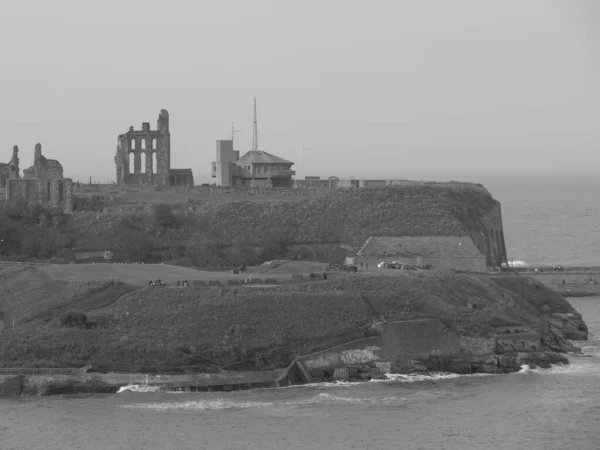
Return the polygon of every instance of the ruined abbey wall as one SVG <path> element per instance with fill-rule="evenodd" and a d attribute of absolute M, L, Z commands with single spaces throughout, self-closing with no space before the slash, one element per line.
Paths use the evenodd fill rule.
<path fill-rule="evenodd" d="M 117 176 L 117 185 L 148 185 L 160 187 L 169 187 L 170 155 L 170 145 L 169 116 L 167 111 L 162 109 L 157 122 L 157 130 L 150 130 L 150 123 L 142 123 L 142 130 L 135 130 L 131 126 L 128 132 L 119 136 L 117 143 L 117 153 L 115 157 Z"/>
<path fill-rule="evenodd" d="M 8 179 L 6 185 L 6 201 L 26 200 L 30 202 L 61 209 L 68 213 L 73 212 L 73 183 L 72 179 L 55 179 L 22 178 L 18 179 Z"/>
<path fill-rule="evenodd" d="M 23 170 L 23 178 L 54 179 L 63 179 L 63 166 L 56 160 L 45 158 L 42 154 L 41 144 L 39 143 L 35 145 L 34 156 L 34 162 L 33 166 Z"/>

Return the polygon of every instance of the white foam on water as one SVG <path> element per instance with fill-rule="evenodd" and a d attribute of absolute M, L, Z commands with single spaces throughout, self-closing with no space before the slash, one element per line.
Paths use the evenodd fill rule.
<path fill-rule="evenodd" d="M 164 391 L 164 388 L 160 386 L 143 384 L 141 385 L 130 384 L 122 387 L 116 393 L 131 392 L 144 393 L 153 392 L 157 392 Z"/>
<path fill-rule="evenodd" d="M 279 409 L 283 407 L 287 408 L 291 408 L 314 405 L 338 405 L 361 404 L 385 404 L 389 405 L 400 404 L 406 401 L 406 398 L 393 396 L 381 398 L 375 397 L 347 397 L 325 393 L 320 393 L 309 398 L 287 401 L 265 402 L 240 401 L 220 399 L 189 401 L 142 403 L 121 406 L 130 409 L 145 409 L 157 411 L 230 411 L 253 408 L 259 408 L 273 410 Z"/>
<path fill-rule="evenodd" d="M 126 405 L 122 405 L 122 407 L 132 409 L 147 409 L 159 411 L 190 410 L 190 411 L 199 410 L 209 410 L 213 411 L 236 410 L 257 407 L 268 407 L 273 406 L 273 402 L 239 402 L 227 400 L 200 400 L 198 401 L 148 403 L 143 403 Z"/>
<path fill-rule="evenodd" d="M 526 364 L 523 364 L 518 372 L 519 373 L 529 373 L 531 370 L 530 366 Z"/>

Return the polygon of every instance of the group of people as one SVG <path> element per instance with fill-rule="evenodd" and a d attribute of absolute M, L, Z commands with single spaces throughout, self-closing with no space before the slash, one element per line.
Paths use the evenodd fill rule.
<path fill-rule="evenodd" d="M 231 270 L 231 273 L 234 274 L 243 274 L 245 270 L 246 272 L 247 267 L 245 263 L 243 263 L 237 268 L 235 268 Z"/>
<path fill-rule="evenodd" d="M 148 287 L 155 287 L 157 286 L 161 287 L 166 286 L 166 283 L 160 279 L 155 280 L 157 281 L 149 281 Z M 182 280 L 184 281 L 177 281 L 177 286 L 183 286 L 185 287 L 189 286 L 189 282 L 186 280 Z"/>

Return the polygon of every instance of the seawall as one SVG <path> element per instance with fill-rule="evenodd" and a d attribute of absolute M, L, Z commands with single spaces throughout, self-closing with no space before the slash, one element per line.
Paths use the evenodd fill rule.
<path fill-rule="evenodd" d="M 78 375 L 39 375 L 21 376 L 19 383 L 22 383 L 22 394 L 27 395 L 56 395 L 86 393 L 117 393 L 120 388 L 132 385 L 148 386 L 166 390 L 215 391 L 230 391 L 256 388 L 277 387 L 277 380 L 283 372 L 279 370 L 234 372 L 188 374 L 178 375 L 107 373 L 96 373 L 92 372 Z M 17 391 L 13 389 L 13 393 Z"/>
<path fill-rule="evenodd" d="M 578 268 L 578 271 L 553 271 L 550 269 L 543 272 L 527 271 L 521 274 L 535 279 L 550 288 L 566 296 L 573 295 L 600 295 L 600 269 L 595 267 L 593 268 Z"/>

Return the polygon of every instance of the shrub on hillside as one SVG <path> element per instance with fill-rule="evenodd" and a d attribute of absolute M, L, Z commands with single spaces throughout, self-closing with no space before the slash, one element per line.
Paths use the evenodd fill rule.
<path fill-rule="evenodd" d="M 84 327 L 87 322 L 87 317 L 86 313 L 80 310 L 69 310 L 61 315 L 60 319 L 62 326 L 67 327 Z"/>
<path fill-rule="evenodd" d="M 162 227 L 169 228 L 179 228 L 179 222 L 177 216 L 174 214 L 173 209 L 170 205 L 164 204 L 159 204 L 154 207 L 154 219 L 157 225 Z"/>
<path fill-rule="evenodd" d="M 260 256 L 262 261 L 268 261 L 282 259 L 286 258 L 288 251 L 288 245 L 286 240 L 279 238 L 269 240 L 263 249 Z"/>

